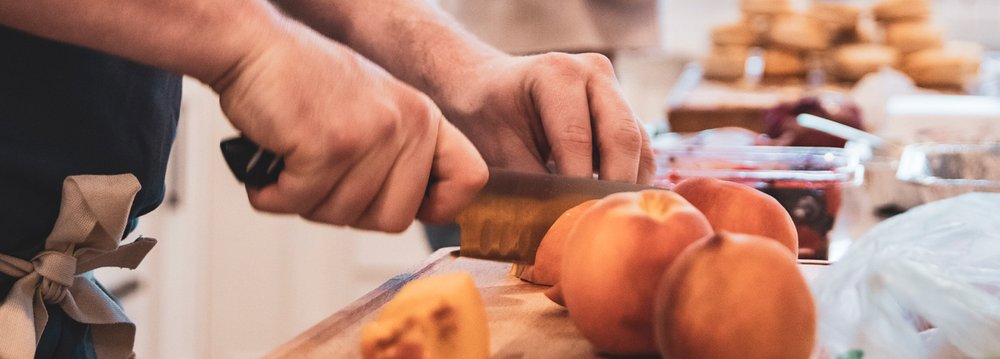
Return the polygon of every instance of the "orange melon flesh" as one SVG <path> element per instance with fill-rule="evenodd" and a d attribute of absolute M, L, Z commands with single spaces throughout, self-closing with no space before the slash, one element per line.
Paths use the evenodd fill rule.
<path fill-rule="evenodd" d="M 489 333 L 484 304 L 470 275 L 463 273 L 453 273 L 415 280 L 405 285 L 384 308 L 377 319 L 364 327 L 361 336 L 362 359 L 414 359 L 419 358 L 454 359 L 470 359 L 489 358 Z"/>

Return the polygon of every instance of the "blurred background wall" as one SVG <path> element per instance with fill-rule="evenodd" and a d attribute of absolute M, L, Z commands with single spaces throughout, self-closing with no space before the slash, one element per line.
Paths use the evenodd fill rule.
<path fill-rule="evenodd" d="M 218 150 L 219 140 L 236 134 L 218 108 L 217 97 L 203 85 L 189 79 L 185 83 L 181 125 L 169 171 L 168 197 L 162 208 L 144 218 L 138 232 L 161 240 L 141 268 L 132 272 L 108 270 L 98 274 L 109 286 L 123 294 L 123 303 L 138 327 L 136 352 L 143 358 L 234 358 L 259 357 L 395 275 L 419 265 L 430 252 L 417 224 L 401 235 L 389 235 L 310 224 L 292 217 L 260 214 L 250 209 L 242 188 L 229 173 Z M 660 0 L 657 14 L 660 43 L 646 49 L 616 53 L 617 71 L 627 96 L 640 118 L 649 123 L 663 118 L 663 101 L 682 66 L 707 50 L 710 26 L 737 18 L 737 0 Z M 975 40 L 997 50 L 1000 46 L 1000 0 L 937 0 L 935 19 L 946 28 L 949 38 Z"/>

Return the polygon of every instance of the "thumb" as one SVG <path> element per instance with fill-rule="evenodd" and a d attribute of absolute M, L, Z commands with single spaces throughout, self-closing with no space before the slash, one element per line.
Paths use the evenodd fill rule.
<path fill-rule="evenodd" d="M 468 205 L 479 191 L 485 184 L 488 178 L 488 170 L 485 162 L 471 142 L 456 128 L 446 120 L 441 120 L 439 124 L 438 136 L 431 171 L 432 180 L 419 210 L 417 218 L 430 223 L 446 223 L 451 221 L 464 207 Z"/>

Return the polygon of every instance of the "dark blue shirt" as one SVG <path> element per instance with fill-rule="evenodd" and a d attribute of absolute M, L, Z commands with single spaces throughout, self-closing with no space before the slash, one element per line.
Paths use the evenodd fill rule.
<path fill-rule="evenodd" d="M 133 173 L 143 186 L 135 199 L 130 215 L 133 219 L 154 209 L 162 200 L 164 193 L 164 173 L 178 118 L 181 88 L 180 76 L 100 52 L 45 39 L 0 26 L 0 252 L 28 260 L 43 248 L 44 242 L 58 215 L 63 180 L 68 176 L 82 174 L 110 174 Z M 0 274 L 0 299 L 5 298 L 13 282 L 12 278 Z"/>

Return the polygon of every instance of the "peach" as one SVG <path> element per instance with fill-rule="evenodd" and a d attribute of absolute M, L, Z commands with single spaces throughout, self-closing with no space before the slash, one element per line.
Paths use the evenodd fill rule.
<path fill-rule="evenodd" d="M 721 231 L 757 235 L 774 239 L 790 250 L 793 255 L 797 256 L 799 247 L 797 230 L 791 217 L 781 204 L 771 196 L 744 184 L 705 177 L 688 178 L 680 183 L 673 189 L 702 212 L 716 232 Z"/>
<path fill-rule="evenodd" d="M 534 264 L 522 274 L 520 278 L 536 284 L 555 286 L 559 279 L 564 248 L 569 232 L 581 217 L 583 213 L 592 206 L 598 200 L 588 200 L 567 210 L 561 214 L 548 230 L 540 243 L 536 253 Z"/>
<path fill-rule="evenodd" d="M 709 222 L 697 209 L 677 194 L 661 190 L 648 190 L 639 192 L 612 194 L 598 201 L 586 211 L 569 233 L 563 256 L 560 284 L 571 320 L 597 351 L 617 355 L 650 354 L 656 352 L 653 330 L 653 301 L 657 285 L 665 270 L 685 247 L 712 232 Z"/>
<path fill-rule="evenodd" d="M 703 239 L 684 250 L 665 274 L 658 288 L 655 313 L 657 345 L 664 358 L 685 359 L 718 358 L 775 359 L 808 359 L 816 341 L 816 310 L 810 290 L 796 265 L 782 245 L 770 239 L 751 235 L 731 234 L 723 231 L 710 238 Z"/>
<path fill-rule="evenodd" d="M 565 306 L 565 301 L 563 293 L 562 286 L 558 283 L 544 291 L 544 295 L 549 299 L 555 303 L 561 306 Z"/>

